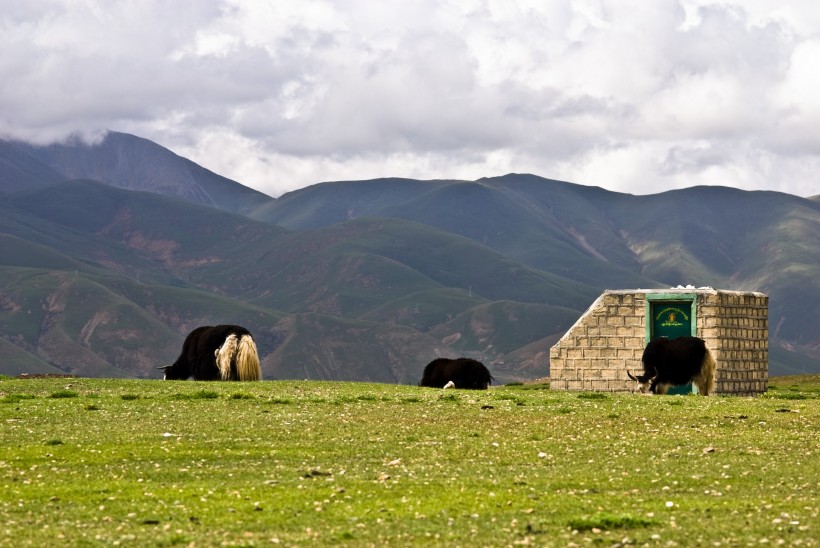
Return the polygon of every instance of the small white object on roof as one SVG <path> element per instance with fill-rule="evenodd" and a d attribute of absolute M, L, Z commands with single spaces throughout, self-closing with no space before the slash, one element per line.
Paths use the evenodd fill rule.
<path fill-rule="evenodd" d="M 689 284 L 685 286 L 681 285 L 676 286 L 678 287 L 673 287 L 670 289 L 675 289 L 682 290 L 680 289 L 691 290 L 697 289 L 700 290 L 712 290 L 714 289 L 710 286 L 704 286 L 696 288 L 696 287 L 690 284 Z"/>

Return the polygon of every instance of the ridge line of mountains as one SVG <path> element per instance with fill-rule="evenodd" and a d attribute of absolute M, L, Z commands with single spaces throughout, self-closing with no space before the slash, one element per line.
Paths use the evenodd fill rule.
<path fill-rule="evenodd" d="M 770 296 L 770 374 L 820 373 L 820 333 L 815 324 L 820 306 L 820 197 L 804 198 L 781 193 L 701 186 L 640 197 L 520 173 L 471 181 L 388 179 L 320 183 L 273 198 L 216 174 L 148 140 L 111 131 L 96 145 L 77 140 L 46 146 L 0 140 L 0 374 L 70 373 L 78 376 L 160 378 L 156 368 L 173 362 L 187 333 L 201 324 L 236 323 L 251 329 L 260 351 L 265 378 L 300 378 L 417 384 L 424 366 L 435 357 L 464 355 L 484 361 L 500 382 L 529 380 L 549 375 L 549 349 L 605 289 L 654 288 L 687 285 L 765 292 Z"/>

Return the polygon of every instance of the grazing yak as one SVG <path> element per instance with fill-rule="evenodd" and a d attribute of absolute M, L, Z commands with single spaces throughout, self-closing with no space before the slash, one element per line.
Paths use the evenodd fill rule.
<path fill-rule="evenodd" d="M 164 380 L 182 380 L 190 378 L 197 380 L 260 380 L 262 376 L 261 368 L 256 346 L 250 332 L 243 327 L 235 325 L 216 325 L 195 328 L 185 339 L 180 356 L 172 365 L 158 368 L 164 371 Z"/>
<path fill-rule="evenodd" d="M 636 377 L 627 371 L 628 377 L 637 382 L 642 393 L 665 394 L 671 386 L 685 385 L 692 381 L 702 395 L 707 396 L 714 392 L 716 363 L 712 354 L 705 344 L 704 340 L 696 337 L 682 337 L 671 339 L 661 337 L 651 341 L 645 348 L 642 358 L 644 374 Z"/>
<path fill-rule="evenodd" d="M 460 389 L 471 389 L 482 390 L 487 389 L 494 379 L 486 367 L 481 363 L 473 359 L 463 358 L 452 359 L 438 358 L 429 363 L 425 368 L 419 386 L 439 388 L 445 388 L 450 385 Z"/>

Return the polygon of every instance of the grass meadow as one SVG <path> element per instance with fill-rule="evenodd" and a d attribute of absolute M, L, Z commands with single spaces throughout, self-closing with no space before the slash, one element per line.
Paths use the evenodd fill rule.
<path fill-rule="evenodd" d="M 636 545 L 680 546 L 817 545 L 820 534 L 820 376 L 771 378 L 769 393 L 756 398 L 553 392 L 545 385 L 503 386 L 480 392 L 359 383 L 264 381 L 253 384 L 91 379 L 0 379 L 0 546 L 255 546 L 312 544 L 350 546 L 385 545 L 539 546 Z"/>

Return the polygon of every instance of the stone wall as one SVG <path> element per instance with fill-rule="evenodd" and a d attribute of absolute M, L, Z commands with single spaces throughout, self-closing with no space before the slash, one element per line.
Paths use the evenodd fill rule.
<path fill-rule="evenodd" d="M 703 289 L 693 290 L 621 290 L 604 292 L 578 321 L 550 350 L 550 380 L 552 389 L 590 391 L 633 392 L 636 384 L 627 377 L 627 370 L 642 372 L 641 357 L 647 338 L 646 315 L 648 295 L 662 294 L 668 297 L 678 294 L 695 295 L 697 310 L 695 319 L 697 336 L 703 338 L 717 360 L 717 393 L 744 395 L 754 395 L 766 392 L 768 380 L 768 297 L 761 293 Z"/>
<path fill-rule="evenodd" d="M 700 301 L 697 324 L 698 334 L 712 351 L 717 361 L 717 392 L 744 395 L 752 395 L 766 392 L 768 385 L 768 297 L 761 293 L 719 291 L 698 296 Z"/>

